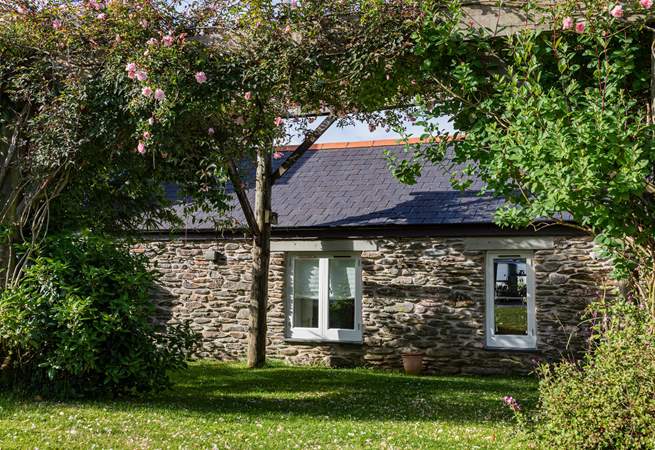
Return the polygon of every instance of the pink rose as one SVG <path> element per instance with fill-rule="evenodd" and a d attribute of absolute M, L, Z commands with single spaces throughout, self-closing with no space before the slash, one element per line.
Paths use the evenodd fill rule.
<path fill-rule="evenodd" d="M 149 140 L 151 137 L 151 133 L 148 131 L 144 131 L 143 133 L 143 137 L 145 140 Z"/>
<path fill-rule="evenodd" d="M 141 92 L 143 96 L 148 97 L 150 97 L 153 93 L 152 89 L 151 88 L 146 86 L 146 87 L 143 88 Z"/>
<path fill-rule="evenodd" d="M 17 13 L 23 15 L 28 13 L 27 9 L 22 6 L 18 6 L 16 9 Z"/>
<path fill-rule="evenodd" d="M 274 121 L 275 125 L 279 127 L 280 126 L 282 125 L 284 121 L 283 120 L 279 115 L 278 117 L 276 117 Z"/>
<path fill-rule="evenodd" d="M 569 17 L 564 18 L 562 25 L 562 29 L 565 30 L 567 30 L 573 28 L 574 24 L 574 22 L 573 18 L 569 16 Z"/>
<path fill-rule="evenodd" d="M 148 75 L 146 71 L 142 70 L 140 70 L 136 72 L 136 78 L 140 81 L 144 81 L 148 79 Z"/>
<path fill-rule="evenodd" d="M 197 82 L 197 83 L 202 84 L 206 82 L 207 81 L 207 77 L 205 73 L 201 71 L 200 71 L 195 74 L 195 78 Z"/>
<path fill-rule="evenodd" d="M 158 88 L 158 89 L 155 90 L 154 97 L 156 100 L 161 101 L 165 99 L 165 94 L 163 90 Z"/>
<path fill-rule="evenodd" d="M 586 26 L 587 25 L 583 22 L 578 22 L 577 24 L 576 22 L 575 28 L 576 32 L 580 34 L 584 33 Z"/>
<path fill-rule="evenodd" d="M 640 0 L 640 3 L 642 7 L 646 9 L 650 9 L 652 7 L 653 3 L 653 1 L 651 0 Z"/>
<path fill-rule="evenodd" d="M 151 46 L 155 46 L 158 45 L 159 41 L 158 40 L 154 38 L 150 38 L 147 42 L 147 45 Z"/>
<path fill-rule="evenodd" d="M 249 91 L 244 94 L 244 98 L 247 102 L 248 101 L 252 98 L 252 93 Z"/>
<path fill-rule="evenodd" d="M 617 4 L 611 9 L 610 14 L 612 17 L 617 18 L 622 18 L 624 13 L 622 4 Z"/>
<path fill-rule="evenodd" d="M 272 155 L 274 159 L 280 159 L 284 156 L 282 152 L 277 151 L 275 152 Z"/>
<path fill-rule="evenodd" d="M 125 70 L 129 72 L 135 72 L 137 69 L 137 65 L 134 63 L 128 63 L 126 66 Z"/>
<path fill-rule="evenodd" d="M 162 37 L 162 42 L 165 46 L 169 47 L 173 45 L 174 41 L 174 37 L 170 35 L 169 35 Z"/>
<path fill-rule="evenodd" d="M 99 20 L 105 20 L 107 16 L 105 13 L 101 13 L 96 16 L 96 18 Z"/>
<path fill-rule="evenodd" d="M 136 72 L 132 71 L 129 71 L 127 75 L 129 79 L 135 79 L 136 77 Z"/>
<path fill-rule="evenodd" d="M 207 132 L 209 136 L 213 136 L 215 133 L 215 132 L 214 128 L 210 127 L 211 128 L 208 128 Z"/>
<path fill-rule="evenodd" d="M 62 23 L 60 20 L 56 19 L 52 21 L 52 28 L 56 30 L 57 30 L 61 29 L 62 25 Z"/>
<path fill-rule="evenodd" d="M 144 154 L 146 150 L 145 147 L 145 145 L 141 140 L 138 144 L 137 148 L 137 152 L 141 154 Z"/>
<path fill-rule="evenodd" d="M 297 0 L 290 0 L 290 4 L 291 8 L 296 8 L 298 5 Z"/>

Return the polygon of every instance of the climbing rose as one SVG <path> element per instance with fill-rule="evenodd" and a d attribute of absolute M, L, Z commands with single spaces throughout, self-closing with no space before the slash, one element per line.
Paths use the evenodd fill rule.
<path fill-rule="evenodd" d="M 138 144 L 137 149 L 138 153 L 143 154 L 145 153 L 145 145 L 144 143 L 140 141 Z"/>
<path fill-rule="evenodd" d="M 153 92 L 151 88 L 146 86 L 146 87 L 143 88 L 141 92 L 142 92 L 142 95 L 146 97 L 150 97 L 153 93 Z"/>
<path fill-rule="evenodd" d="M 133 79 L 137 78 L 136 77 L 136 72 L 132 71 L 129 71 L 128 74 L 128 78 Z"/>
<path fill-rule="evenodd" d="M 278 151 L 277 151 L 272 155 L 274 159 L 279 159 L 283 157 L 283 153 Z"/>
<path fill-rule="evenodd" d="M 610 14 L 612 16 L 616 18 L 620 18 L 623 17 L 623 12 L 624 14 L 623 8 L 621 4 L 617 4 L 611 9 Z"/>
<path fill-rule="evenodd" d="M 279 116 L 277 117 L 276 117 L 274 121 L 275 125 L 279 127 L 280 126 L 283 124 L 283 119 Z"/>
<path fill-rule="evenodd" d="M 143 138 L 146 140 L 150 139 L 151 135 L 152 134 L 148 131 L 144 131 L 143 134 Z"/>
<path fill-rule="evenodd" d="M 201 84 L 206 82 L 207 81 L 207 77 L 205 73 L 201 71 L 195 74 L 195 78 L 197 82 L 197 83 Z"/>
<path fill-rule="evenodd" d="M 56 19 L 52 21 L 52 25 L 53 29 L 59 30 L 62 26 L 62 22 L 60 20 Z"/>
<path fill-rule="evenodd" d="M 244 98 L 247 102 L 248 101 L 252 98 L 252 93 L 249 91 L 244 94 Z"/>
<path fill-rule="evenodd" d="M 214 128 L 209 127 L 207 131 L 209 136 L 213 136 L 215 132 Z"/>
<path fill-rule="evenodd" d="M 154 95 L 155 99 L 159 101 L 160 101 L 164 100 L 165 96 L 165 95 L 164 91 L 160 89 L 156 89 Z"/>
<path fill-rule="evenodd" d="M 135 72 L 137 69 L 137 67 L 135 63 L 128 63 L 126 66 L 125 70 L 129 72 Z"/>
<path fill-rule="evenodd" d="M 586 26 L 584 22 L 578 22 L 575 27 L 576 32 L 581 34 L 584 33 L 585 29 Z"/>
<path fill-rule="evenodd" d="M 574 24 L 574 22 L 573 18 L 569 16 L 569 17 L 564 18 L 562 28 L 563 30 L 567 30 L 572 28 Z"/>
<path fill-rule="evenodd" d="M 173 36 L 169 35 L 162 37 L 162 42 L 164 45 L 169 47 L 173 45 L 174 41 L 174 40 Z"/>
<path fill-rule="evenodd" d="M 136 78 L 140 81 L 144 81 L 148 79 L 148 77 L 147 72 L 143 70 L 140 70 L 136 72 Z"/>
<path fill-rule="evenodd" d="M 653 3 L 653 1 L 651 0 L 640 0 L 640 3 L 642 7 L 646 9 L 650 9 L 652 7 Z"/>

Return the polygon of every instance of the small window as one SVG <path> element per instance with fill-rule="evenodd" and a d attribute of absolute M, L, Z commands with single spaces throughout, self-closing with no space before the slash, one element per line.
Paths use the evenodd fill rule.
<path fill-rule="evenodd" d="M 346 342 L 361 342 L 361 266 L 359 257 L 352 255 L 309 256 L 301 255 L 291 255 L 289 259 L 288 281 L 288 307 L 289 337 L 295 339 Z"/>
<path fill-rule="evenodd" d="M 532 257 L 530 253 L 487 253 L 486 281 L 486 342 L 489 347 L 526 349 L 536 347 L 535 303 L 534 288 L 534 272 L 532 264 Z"/>

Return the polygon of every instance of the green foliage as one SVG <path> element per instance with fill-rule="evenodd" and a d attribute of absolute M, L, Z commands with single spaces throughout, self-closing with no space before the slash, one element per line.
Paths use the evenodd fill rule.
<path fill-rule="evenodd" d="M 127 244 L 102 236 L 87 234 L 71 235 L 54 235 L 30 257 L 24 276 L 16 288 L 5 290 L 0 297 L 0 345 L 6 353 L 4 366 L 5 380 L 47 393 L 88 395 L 97 394 L 139 392 L 168 387 L 168 370 L 182 368 L 195 347 L 196 338 L 187 325 L 158 330 L 152 323 L 154 307 L 150 299 L 153 277 L 143 257 L 130 254 Z"/>
<path fill-rule="evenodd" d="M 502 226 L 523 227 L 557 223 L 572 224 L 591 233 L 617 258 L 618 275 L 625 276 L 647 263 L 655 248 L 655 186 L 652 181 L 655 164 L 655 143 L 649 113 L 650 52 L 651 32 L 644 28 L 639 3 L 624 6 L 631 22 L 614 19 L 603 2 L 559 2 L 554 6 L 526 5 L 529 24 L 525 26 L 510 22 L 511 5 L 500 12 L 499 22 L 511 23 L 515 30 L 487 28 L 472 21 L 468 24 L 463 1 L 426 1 L 423 6 L 428 19 L 421 21 L 415 36 L 415 53 L 423 59 L 422 78 L 435 89 L 421 96 L 423 124 L 430 118 L 448 115 L 466 138 L 452 143 L 452 151 L 445 152 L 446 140 L 415 150 L 418 161 L 432 163 L 444 160 L 462 175 L 473 174 L 484 182 L 488 191 L 507 199 L 506 206 L 498 211 L 496 222 Z M 405 181 L 415 181 L 420 165 L 402 161 L 397 168 L 397 176 Z M 575 22 L 585 24 L 585 31 L 562 30 L 562 19 L 570 14 Z M 439 134 L 439 130 L 428 126 L 428 135 Z"/>
<path fill-rule="evenodd" d="M 600 317 L 605 317 L 595 329 L 593 349 L 581 363 L 563 362 L 551 367 L 543 366 L 540 371 L 540 402 L 535 424 L 536 437 L 548 448 L 653 448 L 655 444 L 655 338 L 653 321 L 647 312 L 631 304 L 620 303 L 609 308 L 604 306 L 599 310 Z"/>

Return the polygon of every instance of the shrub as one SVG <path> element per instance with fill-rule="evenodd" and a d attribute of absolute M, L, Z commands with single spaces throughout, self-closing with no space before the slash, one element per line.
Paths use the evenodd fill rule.
<path fill-rule="evenodd" d="M 552 366 L 542 366 L 540 370 L 540 404 L 535 420 L 536 437 L 548 448 L 655 448 L 655 323 L 645 310 L 624 301 L 608 309 L 602 306 L 600 313 L 609 320 L 594 329 L 592 349 L 580 363 L 562 362 Z"/>
<path fill-rule="evenodd" d="M 20 285 L 0 294 L 0 348 L 4 348 L 3 380 L 43 392 L 68 395 L 121 394 L 147 391 L 169 386 L 167 371 L 184 367 L 198 340 L 186 324 L 159 330 L 151 321 L 155 310 L 149 296 L 155 276 L 147 269 L 145 257 L 131 254 L 127 244 L 104 236 L 83 233 L 57 235 L 38 248 L 30 259 Z"/>

